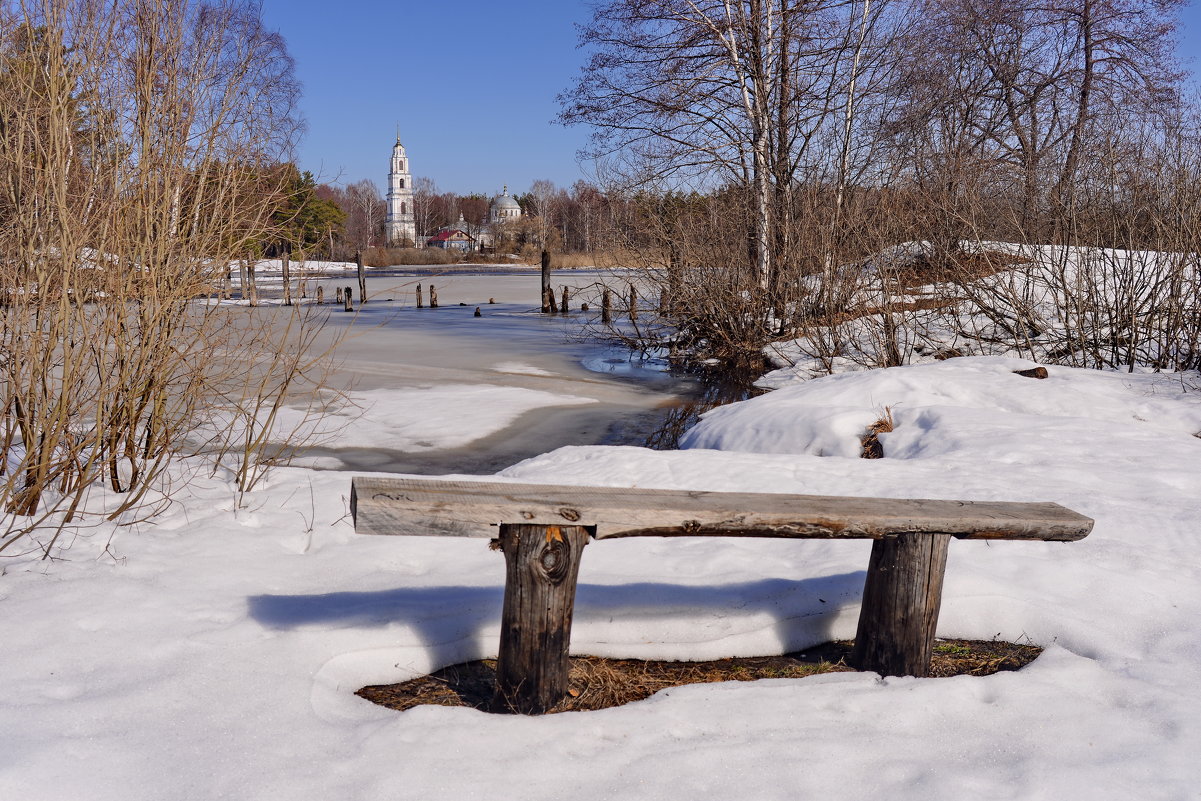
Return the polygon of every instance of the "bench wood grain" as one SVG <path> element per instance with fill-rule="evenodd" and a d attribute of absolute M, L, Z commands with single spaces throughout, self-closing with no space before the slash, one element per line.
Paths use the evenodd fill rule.
<path fill-rule="evenodd" d="M 621 488 L 399 478 L 353 478 L 351 504 L 357 532 L 367 534 L 496 537 L 499 523 L 588 526 L 596 539 L 642 536 L 749 536 L 753 537 L 878 539 L 908 533 L 941 533 L 961 539 L 1013 539 L 1071 541 L 1086 537 L 1094 521 L 1052 502 L 1031 503 L 873 498 Z"/>

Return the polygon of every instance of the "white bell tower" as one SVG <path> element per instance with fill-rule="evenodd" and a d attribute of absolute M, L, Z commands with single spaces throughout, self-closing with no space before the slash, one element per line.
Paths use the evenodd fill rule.
<path fill-rule="evenodd" d="M 398 132 L 391 159 L 388 186 L 385 237 L 389 246 L 398 246 L 406 244 L 405 239 L 412 247 L 417 245 L 417 236 L 413 203 L 413 188 L 411 175 L 405 149 L 401 142 Z"/>

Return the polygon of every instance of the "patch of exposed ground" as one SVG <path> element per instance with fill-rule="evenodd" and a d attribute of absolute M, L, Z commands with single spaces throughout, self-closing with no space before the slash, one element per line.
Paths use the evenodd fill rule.
<path fill-rule="evenodd" d="M 571 657 L 570 694 L 550 712 L 598 710 L 641 700 L 661 690 L 688 684 L 780 678 L 799 678 L 826 673 L 853 671 L 846 663 L 853 645 L 852 641 L 837 641 L 781 656 L 724 659 L 702 662 L 691 662 Z M 435 673 L 398 684 L 366 686 L 355 694 L 376 704 L 402 711 L 421 705 L 466 706 L 490 712 L 495 678 L 495 660 L 482 660 L 445 667 Z M 940 640 L 935 643 L 931 674 L 936 677 L 963 675 L 984 676 L 1007 670 L 1017 670 L 1034 660 L 1042 651 L 1041 647 L 996 641 Z"/>
<path fill-rule="evenodd" d="M 1019 264 L 1029 263 L 1029 259 L 1017 255 L 994 251 L 981 251 L 972 253 L 964 252 L 939 256 L 918 255 L 912 261 L 896 270 L 894 279 L 900 288 L 910 290 L 933 284 L 975 281 L 1014 267 Z"/>

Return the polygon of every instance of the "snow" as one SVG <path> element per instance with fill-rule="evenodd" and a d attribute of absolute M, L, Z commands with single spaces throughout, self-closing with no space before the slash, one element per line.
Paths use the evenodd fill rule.
<path fill-rule="evenodd" d="M 617 709 L 527 719 L 431 706 L 395 714 L 351 695 L 362 684 L 397 681 L 453 662 L 495 654 L 503 583 L 503 560 L 480 540 L 355 536 L 347 513 L 350 473 L 281 468 L 237 510 L 231 485 L 219 478 L 195 484 L 155 525 L 84 530 L 58 562 L 4 559 L 0 717 L 0 799 L 456 799 L 647 798 L 1195 799 L 1201 736 L 1201 561 L 1197 557 L 1201 511 L 1201 396 L 1196 375 L 1103 373 L 1051 366 L 1045 381 L 1013 375 L 1032 362 L 982 356 L 804 381 L 774 375 L 775 392 L 707 414 L 676 453 L 619 447 L 565 447 L 516 465 L 494 480 L 874 496 L 1056 501 L 1096 519 L 1094 533 L 1079 543 L 955 542 L 950 549 L 939 636 L 1033 641 L 1047 650 L 1025 670 L 983 678 L 919 679 L 857 674 L 685 687 Z M 683 659 L 774 653 L 854 635 L 868 542 L 695 539 L 598 541 L 585 550 L 572 639 L 577 653 Z M 473 413 L 489 418 L 495 399 L 479 389 L 431 388 L 423 413 L 433 431 L 456 426 Z M 858 435 L 887 405 L 897 422 L 880 460 L 857 459 Z M 373 436 L 412 437 L 394 425 L 402 389 L 376 396 Z"/>
<path fill-rule="evenodd" d="M 857 312 L 839 325 L 815 327 L 805 336 L 767 346 L 765 356 L 798 378 L 873 368 L 899 356 L 904 363 L 927 363 L 953 355 L 1003 355 L 1094 367 L 1114 368 L 1131 364 L 1194 365 L 1191 329 L 1175 324 L 1169 313 L 1196 296 L 1201 277 L 1195 254 L 965 240 L 959 243 L 962 253 L 989 254 L 999 271 L 969 280 L 914 287 L 897 286 L 892 274 L 915 257 L 933 252 L 929 242 L 909 242 L 883 250 L 863 261 L 842 266 L 836 271 L 849 298 L 846 305 Z M 818 293 L 821 275 L 809 276 L 806 288 Z M 898 352 L 889 354 L 888 342 L 895 343 Z"/>
<path fill-rule="evenodd" d="M 351 392 L 327 414 L 312 422 L 305 410 L 290 408 L 281 410 L 275 431 L 287 433 L 303 431 L 318 442 L 334 442 L 343 448 L 381 448 L 410 453 L 461 447 L 505 428 L 527 412 L 546 407 L 596 404 L 596 399 L 517 387 L 464 384 L 445 384 L 396 389 L 382 389 Z"/>

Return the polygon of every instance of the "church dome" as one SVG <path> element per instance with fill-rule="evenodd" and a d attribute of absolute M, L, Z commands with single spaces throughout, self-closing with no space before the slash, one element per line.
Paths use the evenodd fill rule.
<path fill-rule="evenodd" d="M 520 205 L 515 198 L 509 195 L 506 190 L 504 193 L 494 198 L 491 204 L 492 210 L 520 210 Z"/>

